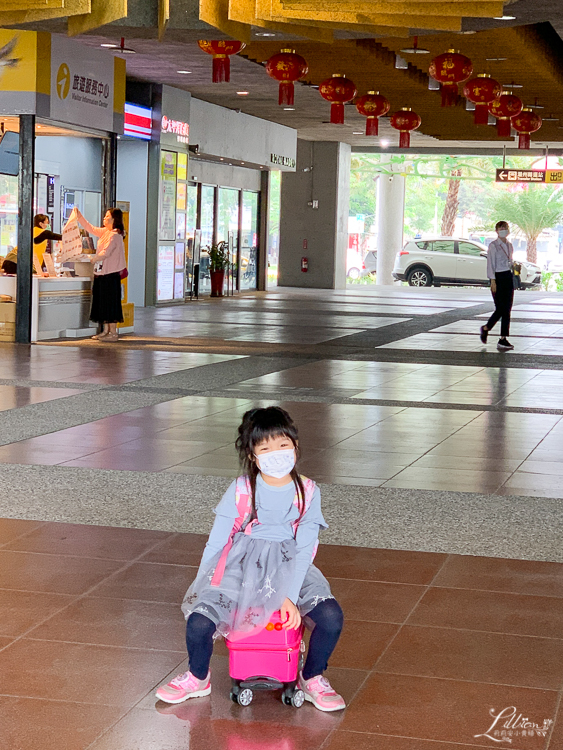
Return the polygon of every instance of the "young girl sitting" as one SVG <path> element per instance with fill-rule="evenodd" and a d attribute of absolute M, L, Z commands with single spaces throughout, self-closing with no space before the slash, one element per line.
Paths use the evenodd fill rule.
<path fill-rule="evenodd" d="M 299 675 L 299 684 L 307 699 L 323 712 L 345 709 L 345 702 L 332 688 L 323 674 L 341 633 L 343 622 L 342 610 L 332 595 L 328 581 L 311 562 L 317 547 L 319 529 L 328 528 L 321 511 L 319 488 L 313 482 L 300 476 L 295 468 L 299 453 L 297 429 L 288 413 L 279 407 L 251 409 L 244 415 L 236 445 L 245 475 L 231 484 L 215 511 L 217 516 L 207 543 L 196 578 L 186 593 L 182 606 L 187 622 L 186 639 L 189 658 L 189 670 L 157 690 L 156 697 L 168 703 L 179 703 L 187 699 L 209 695 L 211 688 L 209 668 L 215 633 L 233 638 L 238 633 L 246 634 L 267 624 L 273 612 L 279 610 L 285 628 L 297 628 L 305 615 L 313 626 L 306 663 Z M 249 518 L 230 541 L 235 523 L 239 517 L 241 489 L 248 494 Z"/>

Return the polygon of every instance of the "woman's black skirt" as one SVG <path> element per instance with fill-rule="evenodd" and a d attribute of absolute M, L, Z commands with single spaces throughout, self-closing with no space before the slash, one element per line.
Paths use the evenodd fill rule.
<path fill-rule="evenodd" d="M 93 322 L 102 323 L 112 323 L 123 322 L 123 316 L 121 298 L 121 277 L 119 272 L 103 275 L 98 275 L 94 277 L 92 292 L 92 304 L 90 318 Z"/>

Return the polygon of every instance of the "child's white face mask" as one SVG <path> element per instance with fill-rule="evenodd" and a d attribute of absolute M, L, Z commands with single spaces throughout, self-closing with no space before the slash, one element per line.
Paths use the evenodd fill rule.
<path fill-rule="evenodd" d="M 503 239 L 507 237 L 509 234 L 509 230 L 503 229 L 499 230 L 498 231 L 498 236 Z"/>
<path fill-rule="evenodd" d="M 275 478 L 280 479 L 290 474 L 296 463 L 295 450 L 292 448 L 277 451 L 273 451 L 255 456 L 259 467 L 260 471 L 268 476 Z"/>

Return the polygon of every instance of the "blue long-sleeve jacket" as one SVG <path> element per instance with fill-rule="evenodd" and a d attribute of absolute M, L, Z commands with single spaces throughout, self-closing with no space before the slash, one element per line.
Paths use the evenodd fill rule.
<path fill-rule="evenodd" d="M 273 541 L 282 541 L 294 538 L 292 524 L 299 516 L 298 510 L 293 503 L 295 495 L 295 486 L 292 482 L 282 487 L 274 487 L 266 484 L 259 474 L 256 489 L 257 524 L 252 525 L 251 537 Z M 295 574 L 287 594 L 290 600 L 297 604 L 300 591 L 311 560 L 320 529 L 328 528 L 321 511 L 320 490 L 316 486 L 310 507 L 301 519 L 295 536 L 297 548 Z M 236 506 L 235 481 L 229 487 L 215 510 L 216 518 L 203 554 L 200 566 L 206 564 L 214 555 L 222 550 L 229 539 L 234 523 L 239 514 Z"/>

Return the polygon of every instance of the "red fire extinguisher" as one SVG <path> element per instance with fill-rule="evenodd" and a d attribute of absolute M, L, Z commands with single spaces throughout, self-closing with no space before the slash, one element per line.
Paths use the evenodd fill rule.
<path fill-rule="evenodd" d="M 308 258 L 306 257 L 302 257 L 301 262 L 301 271 L 303 272 L 307 272 L 308 270 Z"/>

